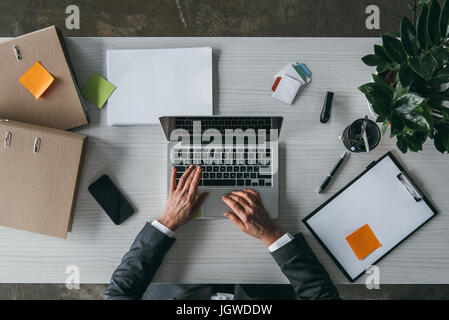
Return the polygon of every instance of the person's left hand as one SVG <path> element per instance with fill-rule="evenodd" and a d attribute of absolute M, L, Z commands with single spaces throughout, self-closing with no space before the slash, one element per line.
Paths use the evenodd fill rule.
<path fill-rule="evenodd" d="M 196 214 L 205 198 L 209 194 L 203 193 L 197 197 L 197 191 L 201 176 L 202 171 L 200 166 L 195 167 L 191 165 L 184 173 L 180 179 L 178 185 L 176 185 L 176 177 L 177 171 L 175 167 L 173 167 L 171 178 L 170 193 L 162 216 L 157 220 L 171 230 L 174 231 L 186 223 Z"/>

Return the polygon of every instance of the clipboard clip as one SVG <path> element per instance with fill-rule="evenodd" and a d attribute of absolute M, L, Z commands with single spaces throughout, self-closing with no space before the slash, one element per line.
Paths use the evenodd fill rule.
<path fill-rule="evenodd" d="M 422 200 L 424 196 L 420 190 L 416 187 L 412 181 L 412 180 L 405 172 L 402 172 L 396 176 L 399 180 L 411 194 L 417 202 L 421 201 Z"/>

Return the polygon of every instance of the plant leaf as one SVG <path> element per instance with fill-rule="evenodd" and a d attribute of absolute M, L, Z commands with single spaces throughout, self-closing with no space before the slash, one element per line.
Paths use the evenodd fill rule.
<path fill-rule="evenodd" d="M 379 116 L 386 117 L 391 113 L 391 100 L 389 100 L 385 97 L 380 97 L 376 99 L 376 100 L 372 105 L 372 106 L 374 110 Z"/>
<path fill-rule="evenodd" d="M 393 113 L 391 117 L 391 122 L 390 120 L 391 126 L 391 137 L 393 137 L 401 133 L 404 129 L 404 123 L 402 119 L 395 113 Z"/>
<path fill-rule="evenodd" d="M 425 99 L 419 95 L 415 93 L 406 93 L 396 100 L 393 105 L 393 109 L 400 114 L 410 113 L 411 112 L 419 107 L 423 103 Z"/>
<path fill-rule="evenodd" d="M 388 70 L 391 70 L 391 65 L 388 63 L 385 62 L 378 65 L 376 69 L 377 73 L 382 73 Z"/>
<path fill-rule="evenodd" d="M 362 85 L 359 89 L 360 91 L 364 93 L 370 103 L 372 104 L 379 98 L 386 98 L 386 99 L 391 101 L 393 97 L 393 89 L 388 87 L 388 85 L 385 86 L 377 83 L 368 83 L 364 85 Z"/>
<path fill-rule="evenodd" d="M 374 45 L 374 49 L 375 55 L 385 58 L 385 60 L 391 62 L 391 61 L 386 54 L 383 47 L 379 45 Z"/>
<path fill-rule="evenodd" d="M 433 56 L 430 51 L 426 51 L 428 52 L 425 52 L 421 55 L 420 60 L 421 66 L 425 69 L 426 69 L 430 76 L 432 76 L 435 71 L 438 67 L 438 62 Z"/>
<path fill-rule="evenodd" d="M 411 151 L 416 152 L 422 150 L 422 146 L 423 144 L 426 140 L 428 136 L 427 136 L 426 132 L 414 132 L 412 133 L 408 133 L 401 136 L 401 139 L 407 144 L 407 148 Z"/>
<path fill-rule="evenodd" d="M 443 84 L 448 83 L 449 81 L 449 67 L 446 67 L 438 71 L 433 80 L 437 81 L 440 86 Z"/>
<path fill-rule="evenodd" d="M 440 26 L 441 38 L 446 38 L 448 34 L 449 18 L 449 1 L 446 0 L 441 11 L 440 19 L 439 20 Z"/>
<path fill-rule="evenodd" d="M 447 151 L 445 146 L 444 143 L 443 138 L 439 135 L 437 134 L 434 139 L 434 145 L 437 150 L 442 153 L 443 153 Z"/>
<path fill-rule="evenodd" d="M 399 38 L 400 36 L 400 32 L 393 32 L 389 31 L 391 32 L 385 32 L 384 34 L 388 36 L 390 36 L 394 38 Z M 398 14 L 397 17 L 400 17 Z"/>
<path fill-rule="evenodd" d="M 412 83 L 415 78 L 415 74 L 414 72 L 408 64 L 404 64 L 400 69 L 398 74 L 400 83 L 401 83 L 402 87 L 409 87 Z"/>
<path fill-rule="evenodd" d="M 379 85 L 385 89 L 389 91 L 392 91 L 392 88 L 384 81 L 382 77 L 377 74 L 372 74 L 372 78 L 374 82 L 375 83 Z"/>
<path fill-rule="evenodd" d="M 402 20 L 400 28 L 401 32 L 401 35 L 402 45 L 404 49 L 409 56 L 414 56 L 418 55 L 420 47 L 419 44 L 418 40 L 416 36 L 416 30 L 414 26 L 411 22 L 407 17 L 403 17 Z"/>
<path fill-rule="evenodd" d="M 416 73 L 426 80 L 426 81 L 430 80 L 431 76 L 428 71 L 428 70 L 424 68 L 421 64 L 421 61 L 416 57 L 414 57 L 409 60 L 409 65 L 415 73 Z"/>
<path fill-rule="evenodd" d="M 419 42 L 422 49 L 427 49 L 428 47 L 429 42 L 427 28 L 427 19 L 429 10 L 427 6 L 428 5 L 423 5 L 421 12 L 418 18 L 417 27 L 417 37 Z"/>
<path fill-rule="evenodd" d="M 442 110 L 443 116 L 445 121 L 449 121 L 449 108 L 443 107 L 442 106 Z"/>
<path fill-rule="evenodd" d="M 406 62 L 407 57 L 405 52 L 400 41 L 397 39 L 390 36 L 384 35 L 382 35 L 383 42 L 384 46 L 384 49 L 388 57 L 399 64 L 402 64 Z"/>
<path fill-rule="evenodd" d="M 439 94 L 444 94 L 442 93 L 441 92 L 441 82 L 436 79 L 431 79 L 427 81 L 418 75 L 417 75 L 412 85 L 412 91 L 417 92 L 418 92 L 423 96 L 429 97 L 432 96 Z"/>
<path fill-rule="evenodd" d="M 427 22 L 428 32 L 430 41 L 432 44 L 437 45 L 440 43 L 441 37 L 440 26 L 439 22 L 441 13 L 441 9 L 437 0 L 433 0 L 430 6 L 429 15 L 428 13 Z"/>
<path fill-rule="evenodd" d="M 385 60 L 383 57 L 372 54 L 370 54 L 363 57 L 362 60 L 366 65 L 371 66 L 377 66 L 386 61 Z"/>
<path fill-rule="evenodd" d="M 431 2 L 433 0 L 419 0 L 418 3 L 419 6 L 425 5 Z"/>
<path fill-rule="evenodd" d="M 364 93 L 369 102 L 371 103 L 374 110 L 377 114 L 387 117 L 391 112 L 391 103 L 393 96 L 393 89 L 386 84 L 381 78 L 373 74 L 373 79 L 378 82 L 368 83 L 360 87 L 359 90 Z"/>
<path fill-rule="evenodd" d="M 408 149 L 407 147 L 407 143 L 399 136 L 398 135 L 396 146 L 397 144 L 398 149 L 403 153 L 406 153 Z"/>
<path fill-rule="evenodd" d="M 433 120 L 430 114 L 429 114 L 423 110 L 424 109 L 420 107 L 408 113 L 402 113 L 401 116 L 403 119 L 406 126 L 415 131 L 421 131 L 428 132 L 433 126 Z"/>
<path fill-rule="evenodd" d="M 445 151 L 449 152 L 449 127 L 442 124 L 437 124 L 435 125 L 436 133 L 434 138 L 434 142 L 436 149 L 442 153 L 447 152 Z"/>
<path fill-rule="evenodd" d="M 393 101 L 396 101 L 405 94 L 409 92 L 410 87 L 408 86 L 404 87 L 400 84 L 402 83 L 398 83 L 394 91 L 394 94 Z"/>
<path fill-rule="evenodd" d="M 437 47 L 431 49 L 432 54 L 437 61 L 439 65 L 440 69 L 449 63 L 449 49 L 447 48 L 441 47 Z"/>
<path fill-rule="evenodd" d="M 384 115 L 378 115 L 377 119 L 376 117 L 376 122 L 378 122 L 383 123 L 386 119 L 387 121 L 387 117 Z"/>

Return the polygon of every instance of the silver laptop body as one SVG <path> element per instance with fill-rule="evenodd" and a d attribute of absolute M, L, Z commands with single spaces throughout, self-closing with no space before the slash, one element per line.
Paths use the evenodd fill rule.
<path fill-rule="evenodd" d="M 178 117 L 161 117 L 160 121 L 168 141 L 167 156 L 167 192 L 169 192 L 172 167 L 176 166 L 179 178 L 190 164 L 202 166 L 202 177 L 199 187 L 198 194 L 207 191 L 209 195 L 204 202 L 197 217 L 202 219 L 221 218 L 226 211 L 232 211 L 221 201 L 221 196 L 234 190 L 248 188 L 258 191 L 268 212 L 273 219 L 279 218 L 279 150 L 278 143 L 283 117 L 256 117 L 222 116 L 196 117 L 180 116 Z"/>

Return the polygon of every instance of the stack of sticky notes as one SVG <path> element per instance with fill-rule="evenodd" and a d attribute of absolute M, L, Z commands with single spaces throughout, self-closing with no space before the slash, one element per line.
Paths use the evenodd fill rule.
<path fill-rule="evenodd" d="M 275 75 L 275 80 L 272 89 L 273 93 L 272 96 L 288 104 L 292 104 L 300 88 L 311 82 L 311 72 L 304 63 L 293 63 L 285 66 L 280 72 Z"/>

